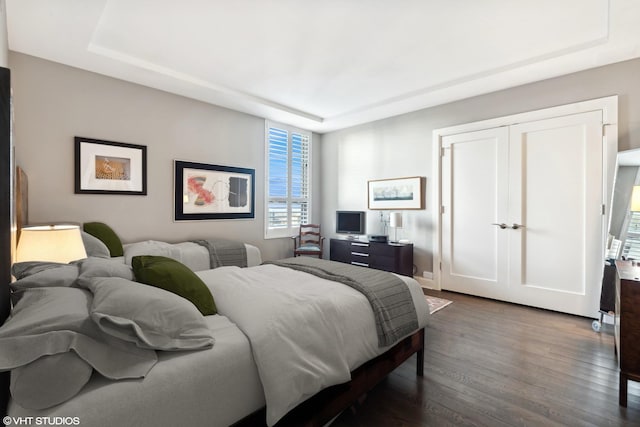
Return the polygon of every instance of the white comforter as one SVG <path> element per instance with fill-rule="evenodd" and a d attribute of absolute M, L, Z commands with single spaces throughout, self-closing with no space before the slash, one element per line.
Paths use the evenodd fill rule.
<path fill-rule="evenodd" d="M 373 312 L 365 296 L 350 287 L 297 271 L 272 265 L 264 265 L 249 268 L 223 267 L 197 273 L 211 289 L 219 312 L 233 321 L 248 336 L 264 390 L 267 409 L 267 424 L 272 425 L 293 408 L 317 392 L 329 386 L 350 380 L 350 371 L 389 348 L 379 348 Z M 400 276 L 410 289 L 417 313 L 420 327 L 426 326 L 429 310 L 420 287 L 413 279 Z"/>

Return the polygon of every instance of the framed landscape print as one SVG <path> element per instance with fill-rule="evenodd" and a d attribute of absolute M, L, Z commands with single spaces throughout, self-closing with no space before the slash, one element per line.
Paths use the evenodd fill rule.
<path fill-rule="evenodd" d="M 254 218 L 255 194 L 255 170 L 251 169 L 174 160 L 175 180 L 174 188 L 175 220 L 197 220 Z"/>
<path fill-rule="evenodd" d="M 91 139 L 80 137 L 75 137 L 75 194 L 114 194 L 147 195 L 147 156 L 146 146 L 124 143 Z"/>
<path fill-rule="evenodd" d="M 401 178 L 377 180 L 372 180 L 368 181 L 368 208 L 374 210 L 381 210 L 385 209 L 396 210 L 424 209 L 424 199 L 423 195 L 424 191 L 423 181 L 423 177 L 409 177 L 405 178 Z"/>

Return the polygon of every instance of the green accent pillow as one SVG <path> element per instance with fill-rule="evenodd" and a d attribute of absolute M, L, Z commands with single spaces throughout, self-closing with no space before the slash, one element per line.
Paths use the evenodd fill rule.
<path fill-rule="evenodd" d="M 83 230 L 87 233 L 99 239 L 106 245 L 109 250 L 111 257 L 116 257 L 123 256 L 124 254 L 123 246 L 121 241 L 117 234 L 106 224 L 99 222 L 89 222 L 83 224 Z"/>
<path fill-rule="evenodd" d="M 217 313 L 217 309 L 212 295 L 209 289 L 201 279 L 191 270 L 183 264 L 173 259 L 161 256 L 142 255 L 132 257 L 132 265 L 136 279 L 136 281 L 163 289 L 178 295 L 192 302 L 203 315 L 212 315 Z"/>

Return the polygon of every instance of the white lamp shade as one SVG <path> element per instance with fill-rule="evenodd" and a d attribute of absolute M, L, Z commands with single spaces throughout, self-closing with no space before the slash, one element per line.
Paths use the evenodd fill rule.
<path fill-rule="evenodd" d="M 25 227 L 21 229 L 16 258 L 17 262 L 32 261 L 45 261 L 66 263 L 87 257 L 79 227 L 75 225 L 54 225 L 50 226 L 39 226 Z"/>
<path fill-rule="evenodd" d="M 402 214 L 401 212 L 392 212 L 390 215 L 390 227 L 398 228 L 402 228 L 403 223 Z"/>
<path fill-rule="evenodd" d="M 633 189 L 631 199 L 631 204 L 630 211 L 632 211 L 636 212 L 640 211 L 640 186 L 634 186 Z"/>

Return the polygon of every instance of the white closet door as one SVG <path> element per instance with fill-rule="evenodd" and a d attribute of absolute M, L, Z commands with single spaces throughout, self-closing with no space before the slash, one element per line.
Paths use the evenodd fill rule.
<path fill-rule="evenodd" d="M 509 224 L 523 224 L 524 228 L 504 230 L 509 232 L 509 278 L 512 302 L 586 316 L 591 316 L 598 311 L 603 259 L 602 227 L 603 179 L 602 113 L 597 111 L 514 125 L 510 127 L 510 155 Z"/>
<path fill-rule="evenodd" d="M 603 174 L 602 113 L 598 111 L 570 115 L 480 131 L 443 136 L 442 181 L 442 197 L 441 284 L 444 289 L 591 317 L 598 311 L 603 253 L 602 230 Z"/>
<path fill-rule="evenodd" d="M 508 186 L 508 127 L 498 128 L 443 137 L 442 182 L 443 207 L 442 222 L 442 288 L 454 291 L 500 299 L 504 299 L 507 292 L 507 265 L 505 261 L 508 235 L 496 225 L 506 220 L 507 214 Z"/>

